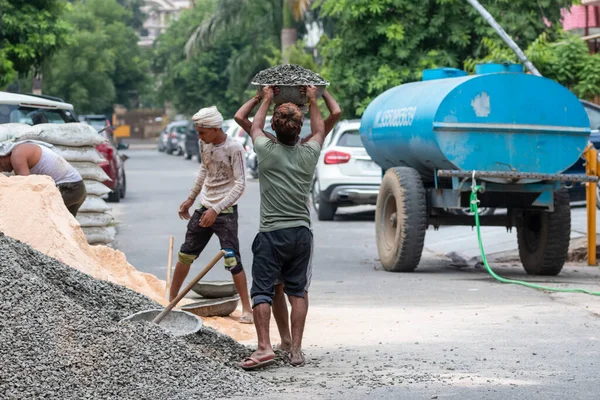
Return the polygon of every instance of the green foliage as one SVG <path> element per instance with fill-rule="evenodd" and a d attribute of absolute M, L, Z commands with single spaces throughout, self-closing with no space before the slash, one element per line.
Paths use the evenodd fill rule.
<path fill-rule="evenodd" d="M 320 68 L 311 53 L 307 52 L 306 47 L 306 40 L 300 40 L 294 45 L 285 50 L 285 54 L 290 64 L 294 64 L 299 65 L 305 68 L 318 73 Z M 283 58 L 280 49 L 272 49 L 272 56 L 265 56 L 270 66 L 274 66 L 282 64 Z"/>
<path fill-rule="evenodd" d="M 549 41 L 547 34 L 542 34 L 524 51 L 527 57 L 538 69 L 543 76 L 556 81 L 569 88 L 579 97 L 590 100 L 600 94 L 600 54 L 590 54 L 586 43 L 575 35 L 564 33 L 554 42 Z M 485 56 L 477 59 L 472 58 L 465 60 L 465 69 L 470 72 L 474 71 L 476 63 L 491 63 L 518 62 L 517 57 L 509 50 L 496 41 L 485 37 L 482 42 Z"/>
<path fill-rule="evenodd" d="M 217 40 L 203 51 L 195 53 L 189 58 L 184 54 L 184 47 L 187 40 L 197 25 L 210 16 L 215 4 L 215 0 L 204 0 L 197 3 L 195 8 L 182 12 L 179 19 L 172 24 L 166 32 L 157 39 L 154 48 L 154 57 L 152 67 L 159 82 L 158 93 L 159 100 L 171 102 L 179 113 L 190 115 L 202 107 L 216 105 L 226 117 L 232 117 L 239 105 L 234 92 L 229 89 L 229 75 L 227 68 L 229 60 L 236 48 L 235 38 Z"/>
<path fill-rule="evenodd" d="M 13 81 L 18 74 L 22 76 L 30 73 L 32 69 L 38 70 L 44 61 L 66 42 L 69 31 L 69 25 L 61 17 L 69 7 L 63 0 L 0 0 L 0 87 L 4 87 Z"/>
<path fill-rule="evenodd" d="M 324 61 L 323 75 L 332 82 L 332 92 L 340 96 L 342 109 L 349 118 L 360 115 L 371 100 L 385 90 L 400 84 L 420 79 L 423 69 L 443 66 L 460 67 L 465 59 L 479 57 L 482 51 L 482 37 L 495 37 L 495 33 L 483 18 L 464 0 L 321 0 L 315 4 L 323 17 L 335 19 L 336 35 L 330 39 L 322 41 L 320 48 Z M 556 28 L 546 26 L 543 17 L 555 25 L 561 20 L 560 9 L 571 5 L 573 0 L 546 0 L 533 2 L 525 0 L 487 0 L 482 3 L 519 45 L 526 46 L 545 32 L 553 33 Z"/>
<path fill-rule="evenodd" d="M 140 8 L 144 5 L 144 0 L 117 0 L 121 6 L 122 6 L 130 12 L 130 16 L 126 22 L 130 26 L 136 30 L 136 31 L 141 29 L 143 25 L 144 21 L 146 17 Z"/>
<path fill-rule="evenodd" d="M 180 16 L 155 43 L 153 69 L 160 83 L 158 88 L 160 101 L 170 101 L 178 112 L 190 115 L 202 106 L 217 105 L 227 118 L 231 118 L 242 103 L 256 91 L 249 84 L 253 76 L 261 70 L 281 63 L 282 57 L 279 48 L 282 0 L 229 1 L 225 0 L 199 0 L 193 9 L 182 12 Z M 311 54 L 306 53 L 303 42 L 286 50 L 290 61 L 314 70 L 318 69 Z M 235 13 L 226 12 L 228 6 L 236 9 Z M 208 31 L 199 31 L 198 26 Z M 189 45 L 184 53 L 186 41 Z"/>
<path fill-rule="evenodd" d="M 115 0 L 87 0 L 76 2 L 66 17 L 68 22 L 74 27 L 70 45 L 60 50 L 44 67 L 43 92 L 59 96 L 74 104 L 77 113 L 111 113 L 113 105 L 117 103 L 130 107 L 135 105 L 135 100 L 145 89 L 149 82 L 148 74 L 149 64 L 142 56 L 141 50 L 137 45 L 138 38 L 133 28 L 127 25 L 131 17 L 131 13 L 125 9 Z"/>

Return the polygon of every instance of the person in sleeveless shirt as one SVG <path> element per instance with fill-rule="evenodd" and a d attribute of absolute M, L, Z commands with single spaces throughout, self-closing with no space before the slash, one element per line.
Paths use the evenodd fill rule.
<path fill-rule="evenodd" d="M 0 156 L 0 171 L 5 172 L 14 172 L 14 174 L 19 176 L 38 175 L 46 175 L 51 177 L 55 182 L 62 196 L 65 205 L 71 214 L 75 217 L 79 209 L 85 200 L 87 194 L 84 182 L 80 174 L 62 157 L 47 147 L 33 143 L 26 143 L 18 144 L 13 146 L 8 154 Z"/>

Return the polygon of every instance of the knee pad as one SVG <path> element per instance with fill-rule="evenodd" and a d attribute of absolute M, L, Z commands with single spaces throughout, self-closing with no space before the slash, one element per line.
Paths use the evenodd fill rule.
<path fill-rule="evenodd" d="M 190 266 L 191 266 L 193 262 L 197 259 L 198 256 L 196 255 L 184 254 L 186 253 L 179 252 L 178 255 L 178 262 L 185 265 Z"/>

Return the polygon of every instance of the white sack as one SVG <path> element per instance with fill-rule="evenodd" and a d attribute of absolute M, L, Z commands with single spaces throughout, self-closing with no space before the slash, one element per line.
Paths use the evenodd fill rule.
<path fill-rule="evenodd" d="M 113 242 L 115 239 L 116 233 L 116 229 L 113 227 L 83 227 L 82 229 L 84 233 L 89 244 L 107 244 Z"/>
<path fill-rule="evenodd" d="M 111 210 L 111 209 L 103 199 L 99 197 L 95 196 L 90 196 L 88 195 L 79 210 L 79 212 L 87 213 L 88 212 L 95 212 L 100 213 L 105 212 Z"/>
<path fill-rule="evenodd" d="M 106 174 L 102 168 L 95 164 L 88 162 L 69 162 L 79 173 L 83 179 L 94 180 L 100 182 L 111 181 L 110 177 Z"/>
<path fill-rule="evenodd" d="M 13 140 L 26 132 L 31 130 L 32 126 L 27 124 L 19 123 L 10 123 L 6 124 L 0 124 L 0 143 L 9 140 Z"/>
<path fill-rule="evenodd" d="M 98 152 L 94 147 L 75 147 L 59 146 L 55 146 L 50 149 L 70 162 L 90 162 L 96 164 L 106 161 L 103 155 Z"/>
<path fill-rule="evenodd" d="M 78 212 L 76 219 L 80 224 L 81 227 L 107 227 L 112 223 L 114 219 L 112 215 L 106 212 L 102 213 L 90 212 Z"/>
<path fill-rule="evenodd" d="M 0 124 L 0 139 L 4 138 L 9 139 L 22 140 L 29 139 L 43 141 L 55 145 L 71 146 L 71 147 L 94 146 L 106 142 L 106 139 L 98 133 L 94 128 L 89 125 L 80 123 L 69 123 L 65 124 L 40 124 L 32 126 L 25 124 Z"/>
<path fill-rule="evenodd" d="M 100 197 L 112 192 L 112 190 L 102 183 L 94 180 L 84 180 L 84 182 L 86 189 L 88 195 L 94 196 L 98 196 Z"/>

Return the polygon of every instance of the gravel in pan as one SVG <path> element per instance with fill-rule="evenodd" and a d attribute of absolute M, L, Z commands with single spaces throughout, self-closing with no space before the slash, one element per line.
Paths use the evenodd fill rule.
<path fill-rule="evenodd" d="M 236 395 L 246 397 L 257 395 L 269 388 L 271 384 L 253 375 L 232 367 L 251 351 L 227 337 L 207 328 L 199 334 L 178 339 L 151 323 L 117 322 L 123 317 L 138 311 L 158 307 L 156 303 L 126 288 L 96 280 L 36 251 L 27 245 L 0 234 L 0 399 L 58 398 L 63 399 L 190 399 L 194 398 L 211 399 Z"/>
<path fill-rule="evenodd" d="M 311 71 L 300 66 L 292 64 L 282 64 L 259 72 L 251 81 L 253 84 L 266 85 L 326 85 L 329 83 L 318 74 Z"/>

